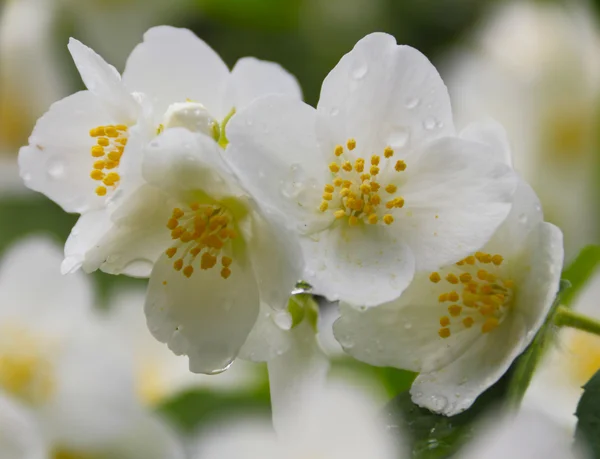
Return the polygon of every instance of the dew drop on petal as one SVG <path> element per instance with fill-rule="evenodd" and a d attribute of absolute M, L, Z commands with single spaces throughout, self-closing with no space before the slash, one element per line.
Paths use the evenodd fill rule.
<path fill-rule="evenodd" d="M 280 329 L 285 330 L 290 330 L 293 323 L 293 319 L 290 313 L 286 311 L 276 311 L 272 317 L 273 321 Z"/>
<path fill-rule="evenodd" d="M 408 127 L 404 126 L 394 126 L 391 130 L 390 134 L 388 138 L 388 143 L 392 149 L 398 149 L 402 148 L 406 146 L 409 140 L 410 136 L 410 131 Z"/>
<path fill-rule="evenodd" d="M 23 181 L 26 183 L 31 181 L 32 177 L 30 173 L 24 173 L 22 177 Z"/>
<path fill-rule="evenodd" d="M 445 409 L 448 405 L 448 400 L 445 396 L 441 395 L 432 395 L 430 398 L 430 404 L 431 408 L 435 411 L 441 411 Z"/>
<path fill-rule="evenodd" d="M 358 80 L 361 79 L 367 74 L 368 70 L 368 66 L 365 62 L 360 59 L 357 59 L 353 64 L 352 69 L 351 67 L 350 73 L 351 77 Z"/>
<path fill-rule="evenodd" d="M 526 224 L 528 220 L 527 215 L 524 213 L 523 213 L 519 215 L 518 218 L 519 223 L 524 224 Z"/>
<path fill-rule="evenodd" d="M 248 126 L 252 126 L 253 125 L 253 121 L 251 119 L 247 119 L 246 121 L 246 125 Z"/>
<path fill-rule="evenodd" d="M 224 366 L 224 367 L 219 369 L 213 370 L 207 373 L 209 375 L 217 375 L 222 373 L 229 369 L 233 363 L 233 359 Z"/>
<path fill-rule="evenodd" d="M 423 123 L 423 127 L 427 130 L 432 130 L 436 127 L 437 123 L 437 120 L 433 117 L 427 117 Z"/>
<path fill-rule="evenodd" d="M 63 160 L 54 158 L 49 160 L 46 165 L 47 167 L 47 173 L 50 178 L 56 180 L 64 177 L 65 173 L 65 165 Z"/>
<path fill-rule="evenodd" d="M 407 330 L 408 330 L 412 329 L 413 325 L 411 324 L 413 323 L 407 322 L 404 324 L 404 328 Z"/>
<path fill-rule="evenodd" d="M 333 107 L 330 111 L 330 116 L 334 117 L 338 115 L 340 111 L 339 108 L 335 107 Z"/>
<path fill-rule="evenodd" d="M 413 97 L 406 99 L 405 104 L 406 108 L 410 109 L 414 109 L 415 108 L 419 105 L 420 101 L 420 99 Z"/>
<path fill-rule="evenodd" d="M 126 265 L 123 269 L 123 271 L 126 271 L 129 276 L 135 276 L 144 277 L 148 275 L 151 271 L 153 267 L 153 262 L 150 260 L 142 258 L 142 259 L 133 260 Z"/>

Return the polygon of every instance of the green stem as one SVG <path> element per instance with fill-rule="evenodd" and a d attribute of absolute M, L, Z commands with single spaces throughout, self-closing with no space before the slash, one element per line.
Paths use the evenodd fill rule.
<path fill-rule="evenodd" d="M 564 306 L 559 306 L 555 316 L 554 321 L 557 326 L 574 328 L 580 330 L 600 336 L 600 321 L 591 318 L 576 312 Z"/>

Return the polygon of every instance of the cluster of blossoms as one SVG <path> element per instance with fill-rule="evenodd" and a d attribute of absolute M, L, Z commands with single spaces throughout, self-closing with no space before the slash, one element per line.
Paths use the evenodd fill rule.
<path fill-rule="evenodd" d="M 302 102 L 298 82 L 278 65 L 249 58 L 241 59 L 231 71 L 205 43 L 186 30 L 159 26 L 148 31 L 129 57 L 123 76 L 82 43 L 72 39 L 68 46 L 87 89 L 55 103 L 37 124 L 18 161 L 26 185 L 47 195 L 66 211 L 82 214 L 66 243 L 62 272 L 103 270 L 108 273 L 150 278 L 144 310 L 151 333 L 178 355 L 188 355 L 192 372 L 213 374 L 226 370 L 236 358 L 268 362 L 274 404 L 319 382 L 327 373 L 327 363 L 315 340 L 319 312 L 305 296 L 292 296 L 299 280 L 310 285 L 312 293 L 340 302 L 341 317 L 334 325 L 334 335 L 347 353 L 370 364 L 391 366 L 420 372 L 411 390 L 415 403 L 450 416 L 468 408 L 479 394 L 496 382 L 532 339 L 546 317 L 558 288 L 563 256 L 562 235 L 556 227 L 544 222 L 536 194 L 513 170 L 505 131 L 494 122 L 474 123 L 457 133 L 447 90 L 433 65 L 419 52 L 382 33 L 369 34 L 345 55 L 325 79 L 316 109 Z"/>

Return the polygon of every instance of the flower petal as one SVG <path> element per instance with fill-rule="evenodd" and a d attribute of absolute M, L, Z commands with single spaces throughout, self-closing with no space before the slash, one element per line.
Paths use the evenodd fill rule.
<path fill-rule="evenodd" d="M 141 187 L 120 203 L 115 203 L 106 210 L 91 212 L 82 216 L 75 226 L 65 246 L 65 260 L 63 264 L 63 271 L 68 272 L 75 270 L 82 266 L 87 273 L 98 269 L 111 274 L 124 274 L 136 277 L 148 277 L 156 260 L 170 244 L 171 236 L 166 224 L 177 202 L 158 189 L 149 185 Z"/>
<path fill-rule="evenodd" d="M 270 212 L 274 212 L 286 219 L 294 230 L 309 231 L 328 224 L 332 219 L 317 211 L 321 201 L 322 187 L 330 176 L 326 161 L 318 145 L 315 135 L 316 111 L 309 106 L 289 96 L 271 95 L 258 99 L 247 108 L 237 113 L 228 124 L 227 133 L 230 143 L 225 153 L 224 157 L 244 186 L 263 208 Z"/>
<path fill-rule="evenodd" d="M 0 451 L 7 455 L 12 459 L 44 459 L 47 457 L 46 453 L 47 445 L 35 419 L 30 412 L 9 398 L 4 396 L 0 396 Z"/>
<path fill-rule="evenodd" d="M 324 385 L 329 368 L 329 361 L 319 346 L 316 337 L 316 332 L 308 321 L 303 321 L 297 326 L 288 331 L 290 343 L 288 351 L 267 361 L 274 427 L 279 434 L 283 435 L 288 434 L 293 435 L 294 430 L 298 427 L 294 418 L 290 418 L 290 413 L 296 413 L 308 401 L 313 397 L 315 392 L 321 390 Z"/>
<path fill-rule="evenodd" d="M 399 235 L 411 249 L 415 255 L 417 270 L 432 270 L 455 261 L 472 253 L 484 245 L 507 216 L 511 208 L 512 197 L 517 184 L 516 176 L 510 167 L 494 160 L 492 155 L 482 144 L 454 138 L 445 138 L 431 144 L 416 161 L 409 164 L 405 172 L 405 183 L 399 188 L 405 201 L 405 207 L 395 213 Z"/>
<path fill-rule="evenodd" d="M 94 306 L 93 293 L 89 278 L 82 273 L 77 273 L 71 276 L 64 276 L 59 272 L 62 254 L 57 244 L 46 238 L 31 236 L 15 244 L 5 253 L 0 266 L 0 322 L 9 323 L 13 321 L 19 323 L 32 324 L 47 333 L 60 336 L 77 326 Z M 36 283 L 32 289 L 32 281 Z"/>
<path fill-rule="evenodd" d="M 81 213 L 104 205 L 106 199 L 98 196 L 94 190 L 99 184 L 90 177 L 94 160 L 89 151 L 96 141 L 89 135 L 90 129 L 115 121 L 105 109 L 99 100 L 90 91 L 81 91 L 53 104 L 48 112 L 39 119 L 29 139 L 29 145 L 22 148 L 19 153 L 19 164 L 21 177 L 29 188 L 43 193 L 62 207 L 65 211 Z"/>
<path fill-rule="evenodd" d="M 191 372 L 211 374 L 226 369 L 234 360 L 256 321 L 259 309 L 259 296 L 258 287 L 250 266 L 235 257 L 231 268 L 231 275 L 227 280 L 221 277 L 218 269 L 212 269 L 196 272 L 188 279 L 180 272 L 175 271 L 171 260 L 164 254 L 156 263 L 151 275 L 145 308 L 149 329 L 156 339 L 169 345 L 170 349 L 177 355 L 189 355 Z"/>
<path fill-rule="evenodd" d="M 318 105 L 319 127 L 324 145 L 333 152 L 334 146 L 352 138 L 356 139 L 358 148 L 371 152 L 382 152 L 387 145 L 398 150 L 414 150 L 425 142 L 447 135 L 454 135 L 454 130 L 449 96 L 447 90 L 436 69 L 423 54 L 411 47 L 397 45 L 393 36 L 382 33 L 373 33 L 360 40 L 350 52 L 346 54 L 324 80 Z"/>
<path fill-rule="evenodd" d="M 149 29 L 144 35 L 144 41 L 134 49 L 128 59 L 123 76 L 123 81 L 130 91 L 144 93 L 150 96 L 157 115 L 161 118 L 170 104 L 190 100 L 203 104 L 214 117 L 219 120 L 223 119 L 230 109 L 222 105 L 222 95 L 229 72 L 228 68 L 218 55 L 204 42 L 187 29 L 180 29 L 167 26 L 160 26 Z"/>
<path fill-rule="evenodd" d="M 507 133 L 504 127 L 494 120 L 489 119 L 484 121 L 471 123 L 462 130 L 459 135 L 463 139 L 481 143 L 488 146 L 489 150 L 494 156 L 495 160 L 512 167 L 512 158 L 510 144 Z"/>
<path fill-rule="evenodd" d="M 90 92 L 99 98 L 113 117 L 123 124 L 129 124 L 135 122 L 139 109 L 138 105 L 135 101 L 122 82 L 118 71 L 90 48 L 84 45 L 76 39 L 70 38 L 68 48 L 84 83 Z"/>
<path fill-rule="evenodd" d="M 371 307 L 397 298 L 411 281 L 414 273 L 414 259 L 410 249 L 389 230 L 379 225 L 351 227 L 345 223 L 339 223 L 329 229 L 302 241 L 306 264 L 304 279 L 312 285 L 315 293 L 325 296 L 331 301 L 341 300 L 357 306 Z"/>
<path fill-rule="evenodd" d="M 249 57 L 238 60 L 231 72 L 228 82 L 226 93 L 226 101 L 225 106 L 234 107 L 238 110 L 249 105 L 256 98 L 270 94 L 276 94 L 287 95 L 296 99 L 302 100 L 302 93 L 300 87 L 295 77 L 278 64 Z"/>

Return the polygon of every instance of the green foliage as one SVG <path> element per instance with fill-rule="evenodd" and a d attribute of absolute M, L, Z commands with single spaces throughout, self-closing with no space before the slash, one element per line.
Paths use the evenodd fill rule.
<path fill-rule="evenodd" d="M 545 322 L 530 345 L 513 363 L 505 375 L 495 384 L 482 394 L 468 410 L 452 417 L 435 414 L 414 404 L 408 391 L 404 391 L 389 403 L 385 409 L 385 418 L 389 431 L 408 432 L 414 459 L 438 459 L 451 457 L 466 442 L 472 437 L 479 417 L 493 407 L 517 408 L 520 403 L 528 387 L 536 367 L 543 353 L 547 350 L 555 332 L 553 321 L 555 312 L 559 305 L 562 292 L 567 284 L 563 282 L 552 308 Z"/>
<path fill-rule="evenodd" d="M 584 392 L 577 406 L 576 415 L 578 418 L 578 422 L 575 435 L 577 440 L 588 446 L 593 457 L 597 458 L 600 457 L 600 371 L 598 371 L 584 387 Z"/>
<path fill-rule="evenodd" d="M 581 250 L 577 257 L 564 271 L 562 277 L 571 284 L 571 288 L 565 291 L 561 301 L 563 305 L 570 306 L 572 302 L 585 284 L 594 273 L 600 262 L 600 246 L 596 245 L 590 245 Z"/>

